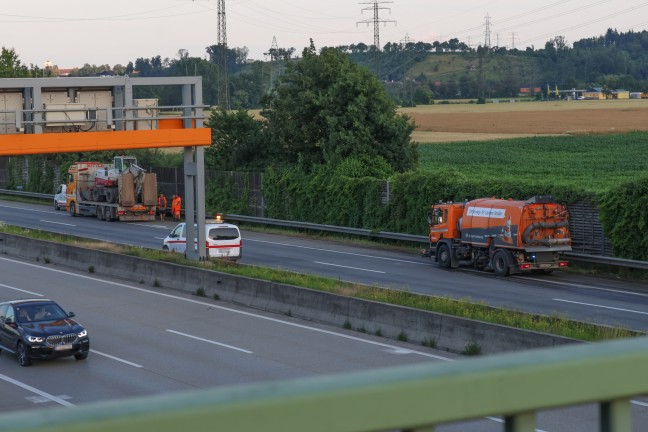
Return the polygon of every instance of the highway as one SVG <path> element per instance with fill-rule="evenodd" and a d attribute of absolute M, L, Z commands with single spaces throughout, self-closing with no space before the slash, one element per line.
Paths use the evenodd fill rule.
<path fill-rule="evenodd" d="M 467 361 L 457 355 L 333 327 L 318 325 L 283 316 L 269 314 L 212 300 L 160 289 L 151 289 L 136 283 L 69 270 L 41 262 L 28 261 L 0 255 L 0 301 L 18 298 L 53 298 L 67 310 L 76 312 L 76 319 L 88 329 L 91 343 L 89 359 L 78 361 L 71 358 L 36 362 L 29 368 L 19 367 L 15 357 L 7 353 L 0 354 L 0 413 L 51 407 L 75 407 L 91 402 L 185 391 L 205 388 L 284 380 L 426 362 Z M 596 406 L 589 405 L 543 412 L 538 415 L 538 432 L 583 432 L 594 430 L 598 416 Z M 438 427 L 440 432 L 494 432 L 502 430 L 502 418 L 489 417 L 472 421 Z M 648 402 L 636 399 L 632 406 L 636 432 L 648 423 Z"/>
<path fill-rule="evenodd" d="M 528 275 L 499 278 L 488 272 L 477 272 L 470 269 L 452 270 L 440 269 L 427 258 L 420 257 L 413 248 L 411 252 L 398 251 L 375 247 L 353 245 L 325 240 L 286 236 L 243 230 L 243 264 L 264 266 L 330 277 L 341 280 L 430 295 L 484 302 L 493 306 L 534 313 L 567 316 L 576 320 L 623 327 L 643 331 L 648 330 L 648 286 L 644 283 L 600 277 L 594 277 L 563 271 L 548 275 Z M 50 206 L 0 201 L 0 221 L 9 224 L 119 243 L 158 249 L 162 244 L 162 240 L 175 225 L 172 221 L 139 223 L 103 222 L 91 217 L 72 217 L 64 211 L 56 211 Z"/>

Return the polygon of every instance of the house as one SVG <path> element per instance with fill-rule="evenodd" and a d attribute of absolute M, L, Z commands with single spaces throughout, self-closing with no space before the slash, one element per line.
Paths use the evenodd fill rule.
<path fill-rule="evenodd" d="M 592 88 L 589 88 L 584 91 L 583 90 L 582 96 L 587 100 L 602 100 L 606 99 L 606 97 L 601 87 L 596 87 Z"/>

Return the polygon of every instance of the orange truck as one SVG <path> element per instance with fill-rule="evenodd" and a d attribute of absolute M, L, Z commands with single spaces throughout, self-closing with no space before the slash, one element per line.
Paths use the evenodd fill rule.
<path fill-rule="evenodd" d="M 429 231 L 430 249 L 423 252 L 428 256 L 434 256 L 434 261 L 444 268 L 456 268 L 462 265 L 471 265 L 477 269 L 494 271 L 498 276 L 527 272 L 538 272 L 549 273 L 556 269 L 568 266 L 568 262 L 562 259 L 561 253 L 572 250 L 567 209 L 550 196 L 536 196 L 524 201 L 487 198 L 459 203 L 452 202 L 435 204 L 431 207 L 429 219 Z"/>
<path fill-rule="evenodd" d="M 111 164 L 106 164 L 99 162 L 77 162 L 71 165 L 68 171 L 66 186 L 66 208 L 73 217 L 82 215 L 95 216 L 100 220 L 143 221 L 155 220 L 157 200 L 157 181 L 155 173 L 146 173 L 144 169 L 138 166 L 135 158 L 131 156 L 116 156 Z"/>

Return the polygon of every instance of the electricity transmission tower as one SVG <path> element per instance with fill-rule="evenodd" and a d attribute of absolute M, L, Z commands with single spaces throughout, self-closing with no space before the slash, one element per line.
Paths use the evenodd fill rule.
<path fill-rule="evenodd" d="M 369 10 L 373 10 L 373 18 L 357 22 L 356 25 L 361 24 L 369 24 L 373 23 L 374 29 L 374 66 L 377 78 L 380 78 L 380 53 L 381 49 L 380 42 L 379 29 L 380 23 L 384 23 L 385 25 L 390 22 L 397 22 L 392 20 L 384 20 L 380 18 L 379 13 L 380 10 L 385 9 L 389 10 L 391 9 L 380 6 L 381 4 L 388 3 L 393 3 L 390 1 L 382 1 L 374 0 L 371 2 L 362 2 L 358 4 L 366 4 L 371 6 L 363 8 L 362 11 Z"/>
<path fill-rule="evenodd" d="M 263 53 L 267 56 L 269 56 L 270 64 L 270 90 L 272 90 L 274 83 L 274 60 L 277 59 L 279 50 L 275 35 L 273 37 L 272 45 L 270 49 L 267 53 Z"/>
<path fill-rule="evenodd" d="M 381 50 L 380 44 L 379 29 L 380 23 L 384 23 L 397 22 L 393 20 L 386 20 L 380 19 L 379 14 L 379 10 L 386 9 L 390 11 L 390 9 L 385 7 L 380 6 L 380 4 L 391 3 L 393 2 L 389 1 L 381 1 L 375 0 L 371 2 L 362 2 L 358 4 L 367 4 L 372 6 L 363 8 L 362 11 L 369 10 L 373 10 L 373 19 L 369 19 L 357 22 L 356 24 L 369 24 L 373 23 L 374 29 L 374 46 L 377 52 Z"/>
<path fill-rule="evenodd" d="M 217 11 L 218 19 L 217 26 L 218 36 L 217 40 L 218 54 L 218 64 L 220 72 L 220 81 L 218 97 L 218 102 L 219 106 L 225 109 L 230 109 L 229 101 L 227 61 L 227 40 L 226 23 L 225 0 L 218 0 L 218 6 Z"/>
<path fill-rule="evenodd" d="M 490 16 L 487 14 L 485 18 L 485 40 L 484 45 L 487 49 L 491 47 L 491 27 L 490 29 L 491 23 Z"/>

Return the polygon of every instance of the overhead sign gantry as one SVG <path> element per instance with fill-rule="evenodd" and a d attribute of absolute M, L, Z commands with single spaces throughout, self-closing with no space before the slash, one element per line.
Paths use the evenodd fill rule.
<path fill-rule="evenodd" d="M 187 238 L 197 238 L 197 246 L 193 250 L 187 245 L 187 258 L 206 260 L 205 229 L 204 146 L 211 145 L 211 130 L 203 125 L 202 78 L 198 77 L 131 78 L 126 76 L 102 77 L 16 78 L 0 78 L 0 156 L 15 156 L 37 154 L 175 147 L 184 147 L 185 211 L 187 222 Z M 157 99 L 134 99 L 135 87 L 155 87 L 168 86 L 177 93 L 177 100 L 181 100 L 180 105 L 160 106 Z M 198 225 L 197 230 L 191 222 L 193 219 Z"/>

